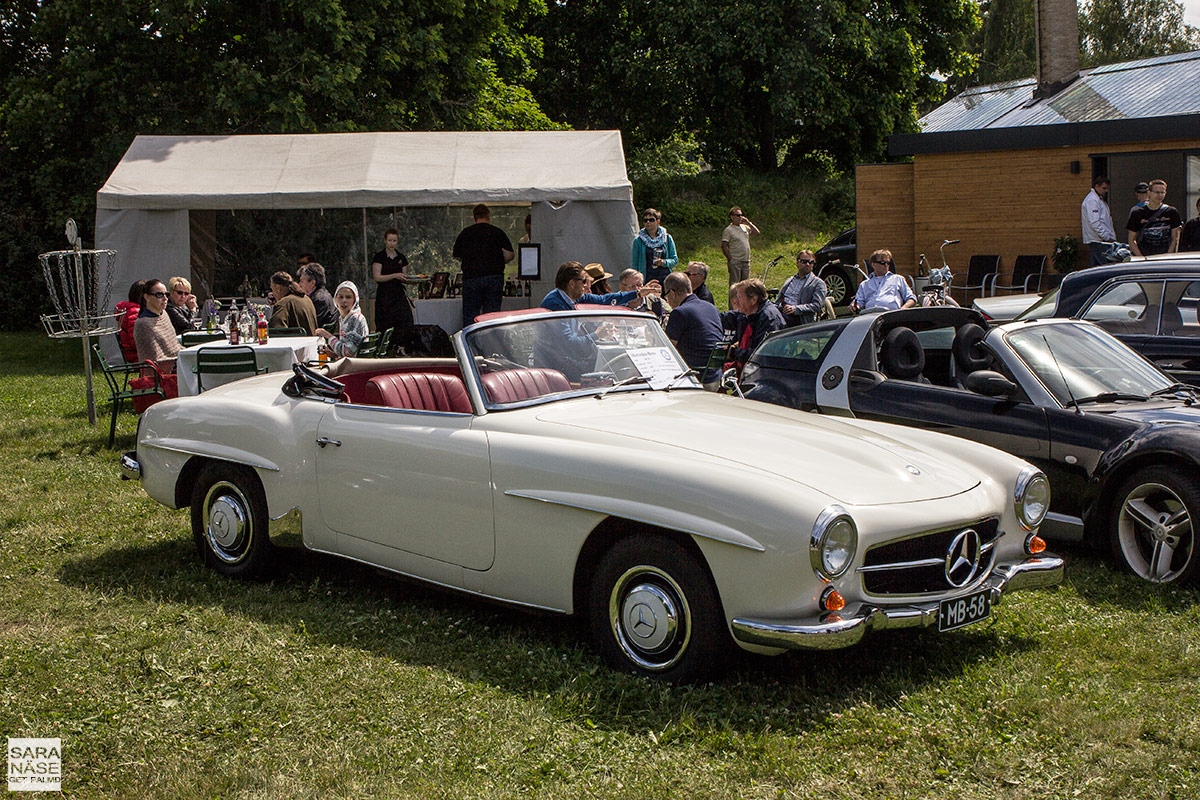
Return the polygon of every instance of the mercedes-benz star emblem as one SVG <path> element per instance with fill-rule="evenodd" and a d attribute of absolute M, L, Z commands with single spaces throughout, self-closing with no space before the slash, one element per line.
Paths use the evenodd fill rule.
<path fill-rule="evenodd" d="M 973 529 L 969 528 L 957 534 L 949 546 L 945 562 L 945 576 L 950 585 L 957 588 L 967 585 L 975 576 L 979 568 L 981 545 L 979 534 Z"/>
<path fill-rule="evenodd" d="M 635 619 L 632 626 L 634 631 L 640 636 L 647 636 L 654 631 L 655 625 L 653 619 L 653 614 L 649 612 L 645 604 L 639 604 L 635 610 Z"/>

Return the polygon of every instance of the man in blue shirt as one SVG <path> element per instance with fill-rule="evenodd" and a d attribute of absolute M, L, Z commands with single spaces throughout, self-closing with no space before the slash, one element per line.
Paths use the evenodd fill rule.
<path fill-rule="evenodd" d="M 858 313 L 866 309 L 875 308 L 891 310 L 916 306 L 916 298 L 904 277 L 888 271 L 893 263 L 891 251 L 884 249 L 874 251 L 869 262 L 874 274 L 858 286 L 855 298 L 850 305 L 851 313 Z"/>
<path fill-rule="evenodd" d="M 716 380 L 718 376 L 704 374 L 711 353 L 722 342 L 723 332 L 720 314 L 714 305 L 706 302 L 694 294 L 690 282 L 685 274 L 674 272 L 664 278 L 664 299 L 673 307 L 665 327 L 665 332 L 677 349 L 687 365 L 701 373 L 701 382 L 708 384 Z"/>

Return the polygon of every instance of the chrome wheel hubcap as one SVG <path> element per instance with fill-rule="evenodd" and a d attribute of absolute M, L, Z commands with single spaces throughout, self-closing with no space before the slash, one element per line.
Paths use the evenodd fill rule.
<path fill-rule="evenodd" d="M 1185 504 L 1173 490 L 1159 483 L 1147 483 L 1137 487 L 1127 495 L 1122 505 L 1118 521 L 1118 541 L 1126 561 L 1137 575 L 1152 582 L 1165 583 L 1176 580 L 1189 564 L 1193 554 L 1194 539 L 1190 517 Z"/>
<path fill-rule="evenodd" d="M 691 633 L 690 614 L 683 591 L 671 576 L 656 567 L 639 565 L 625 572 L 614 586 L 610 598 L 610 619 L 613 632 L 619 645 L 626 655 L 641 668 L 654 671 L 668 669 L 679 661 L 686 649 Z"/>
<path fill-rule="evenodd" d="M 226 482 L 217 482 L 209 490 L 204 503 L 204 533 L 210 549 L 217 558 L 228 564 L 236 564 L 247 556 L 253 536 L 253 526 L 249 503 L 238 487 Z"/>

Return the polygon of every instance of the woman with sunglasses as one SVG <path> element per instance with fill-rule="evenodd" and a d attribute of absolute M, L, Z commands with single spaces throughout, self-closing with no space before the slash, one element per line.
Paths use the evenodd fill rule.
<path fill-rule="evenodd" d="M 177 334 L 181 334 L 199 327 L 200 319 L 195 296 L 192 294 L 190 282 L 184 277 L 171 277 L 168 282 L 168 297 L 167 314 Z"/>
<path fill-rule="evenodd" d="M 646 208 L 642 215 L 644 226 L 638 233 L 633 242 L 631 261 L 631 267 L 644 275 L 646 285 L 656 280 L 660 283 L 674 268 L 678 261 L 675 244 L 671 236 L 661 225 L 661 213 L 652 208 Z"/>
<path fill-rule="evenodd" d="M 141 305 L 142 309 L 134 325 L 134 336 L 139 361 L 153 361 L 163 374 L 174 373 L 176 356 L 181 348 L 174 328 L 166 311 L 168 299 L 168 293 L 162 281 L 155 279 L 146 281 Z"/>

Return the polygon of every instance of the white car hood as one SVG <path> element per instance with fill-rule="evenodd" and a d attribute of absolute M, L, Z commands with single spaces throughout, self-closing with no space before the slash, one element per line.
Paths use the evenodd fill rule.
<path fill-rule="evenodd" d="M 952 496 L 969 490 L 981 483 L 977 471 L 942 453 L 926 451 L 903 441 L 905 428 L 889 425 L 887 434 L 857 425 L 853 421 L 792 410 L 698 391 L 613 393 L 600 400 L 548 404 L 537 413 L 538 421 L 620 436 L 669 449 L 696 453 L 696 458 L 718 458 L 763 472 L 768 479 L 786 478 L 848 505 L 865 506 L 921 501 Z M 679 477 L 686 480 L 687 464 L 681 460 Z"/>

